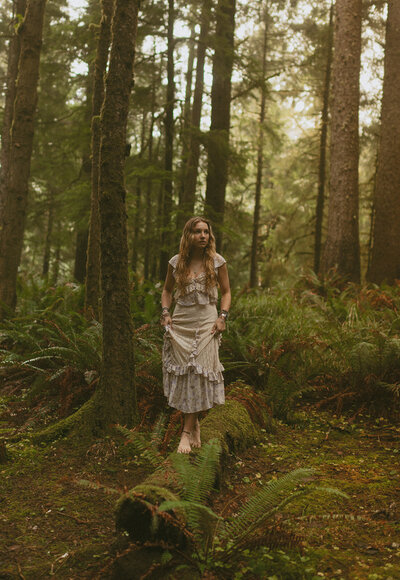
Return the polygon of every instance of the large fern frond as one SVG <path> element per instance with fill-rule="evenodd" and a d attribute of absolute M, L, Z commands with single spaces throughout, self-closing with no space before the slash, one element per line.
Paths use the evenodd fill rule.
<path fill-rule="evenodd" d="M 283 502 L 288 499 L 288 494 L 291 494 L 297 485 L 309 478 L 316 472 L 312 469 L 300 468 L 289 473 L 281 478 L 271 481 L 250 498 L 235 518 L 227 521 L 224 527 L 219 534 L 221 540 L 227 542 L 234 537 L 236 542 L 249 533 L 249 529 L 254 529 L 261 525 Z"/>
<path fill-rule="evenodd" d="M 204 503 L 207 499 L 215 483 L 217 469 L 219 456 L 221 452 L 221 447 L 219 441 L 214 439 L 202 447 L 196 455 L 192 463 L 189 457 L 183 454 L 176 454 L 173 458 L 173 463 L 183 485 L 183 496 L 185 500 L 196 502 Z"/>

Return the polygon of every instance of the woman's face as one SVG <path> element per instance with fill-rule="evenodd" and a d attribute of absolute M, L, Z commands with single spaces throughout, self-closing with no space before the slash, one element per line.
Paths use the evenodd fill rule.
<path fill-rule="evenodd" d="M 193 226 L 192 233 L 192 243 L 195 247 L 204 249 L 207 245 L 209 241 L 210 234 L 208 225 L 203 221 L 199 221 Z"/>

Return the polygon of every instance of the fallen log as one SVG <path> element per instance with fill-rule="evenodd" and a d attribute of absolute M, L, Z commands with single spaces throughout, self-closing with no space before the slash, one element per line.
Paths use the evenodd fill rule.
<path fill-rule="evenodd" d="M 163 463 L 161 467 L 154 472 L 142 483 L 121 496 L 116 505 L 116 528 L 127 531 L 132 541 L 151 542 L 160 541 L 169 542 L 182 548 L 187 545 L 189 536 L 185 527 L 185 522 L 183 514 L 172 512 L 158 512 L 157 508 L 165 500 L 179 500 L 179 482 L 172 461 L 175 450 Z M 219 457 L 219 475 L 218 480 L 222 478 L 223 468 L 226 463 L 229 452 L 235 452 L 250 446 L 259 440 L 261 425 L 254 424 L 247 409 L 240 401 L 233 399 L 228 399 L 224 405 L 213 408 L 201 422 L 201 437 L 204 444 L 216 439 L 219 443 L 222 451 Z"/>

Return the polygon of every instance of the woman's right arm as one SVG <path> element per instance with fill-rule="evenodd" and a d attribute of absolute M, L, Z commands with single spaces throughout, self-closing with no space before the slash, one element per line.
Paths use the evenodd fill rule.
<path fill-rule="evenodd" d="M 172 302 L 172 293 L 175 282 L 172 267 L 169 263 L 166 277 L 161 297 L 161 301 L 162 313 L 160 321 L 162 326 L 172 326 L 172 319 L 169 310 L 171 306 Z"/>

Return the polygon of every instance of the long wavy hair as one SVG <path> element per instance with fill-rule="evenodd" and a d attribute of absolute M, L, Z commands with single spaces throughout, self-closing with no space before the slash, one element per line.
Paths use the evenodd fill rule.
<path fill-rule="evenodd" d="M 194 235 L 194 229 L 199 222 L 203 222 L 207 224 L 209 231 L 209 240 L 207 245 L 204 250 L 203 262 L 204 264 L 206 290 L 209 290 L 217 284 L 217 279 L 214 264 L 214 258 L 216 254 L 216 246 L 211 224 L 207 219 L 198 216 L 192 218 L 187 221 L 184 227 L 180 242 L 179 255 L 175 272 L 176 283 L 179 291 L 185 294 L 189 281 L 189 265 L 191 258 Z"/>

